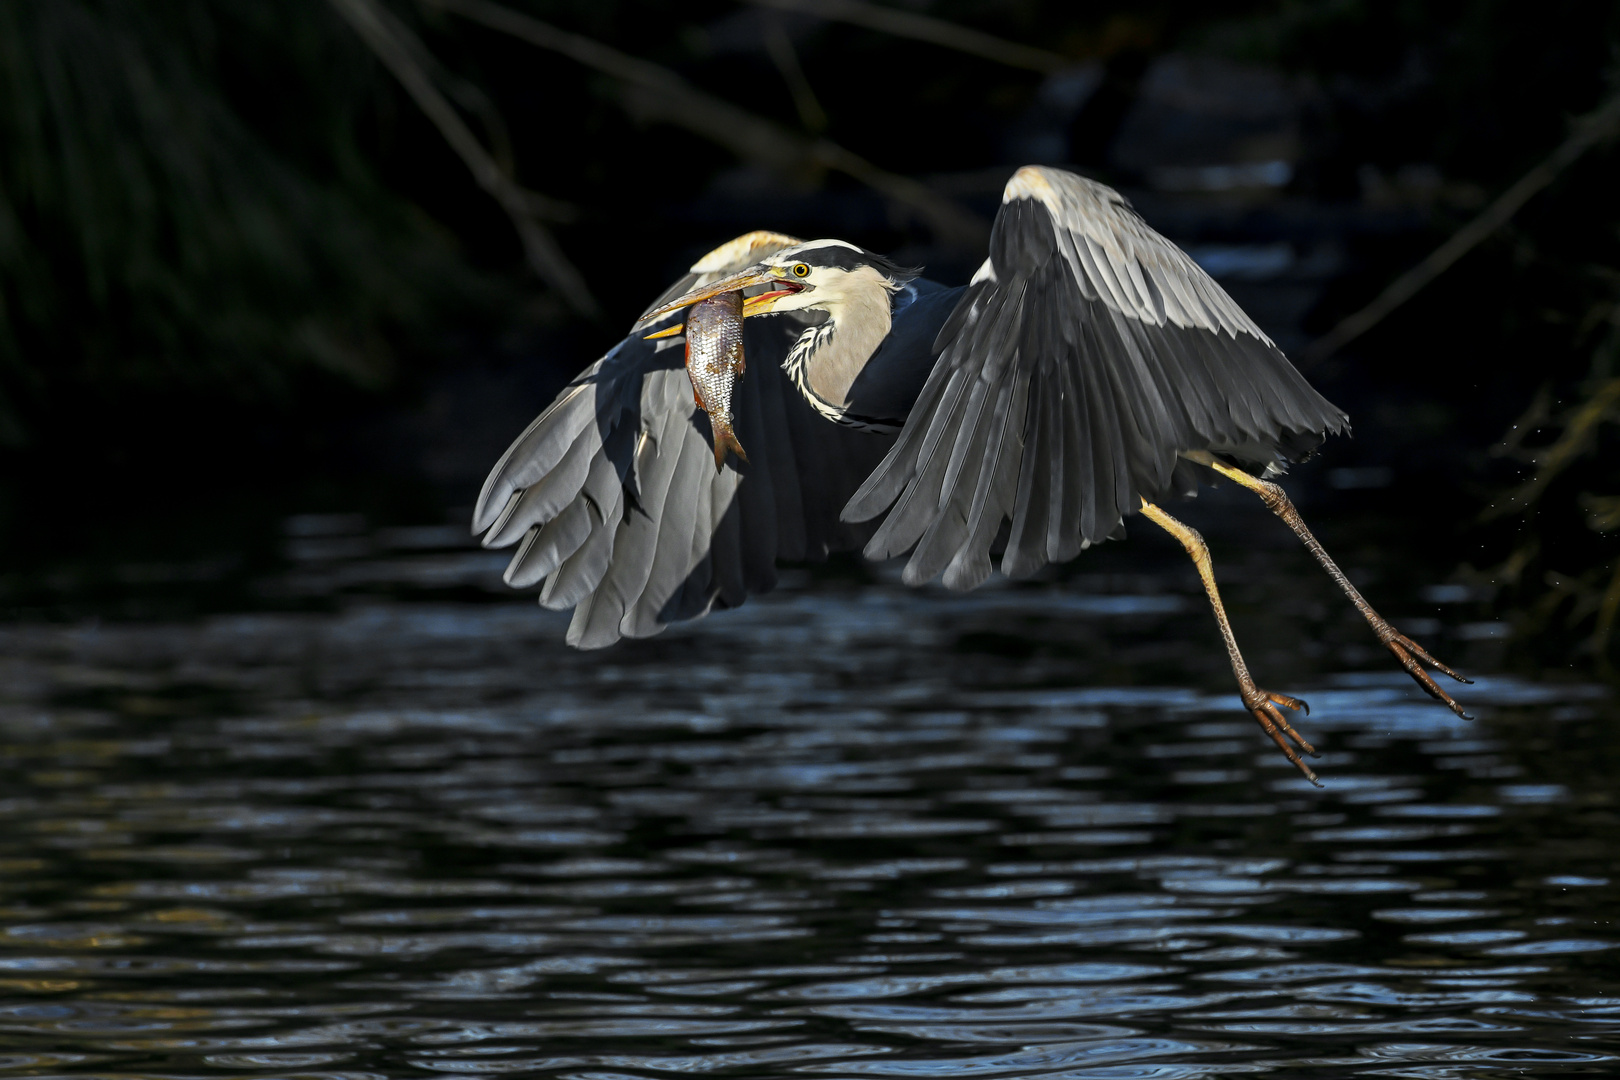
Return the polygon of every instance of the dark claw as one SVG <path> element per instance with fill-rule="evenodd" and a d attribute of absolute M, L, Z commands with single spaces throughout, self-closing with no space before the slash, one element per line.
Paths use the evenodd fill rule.
<path fill-rule="evenodd" d="M 1310 755 L 1318 756 L 1316 749 L 1295 731 L 1278 708 L 1279 704 L 1294 711 L 1302 710 L 1309 716 L 1309 708 L 1305 701 L 1287 696 L 1263 691 L 1267 703 L 1263 706 L 1279 727 Z"/>
<path fill-rule="evenodd" d="M 1322 786 L 1316 775 L 1287 742 L 1284 733 L 1309 754 L 1319 756 L 1315 748 L 1296 732 L 1288 722 L 1278 706 L 1282 706 L 1293 710 L 1308 709 L 1304 701 L 1283 695 L 1275 694 L 1257 688 L 1244 695 L 1244 702 L 1266 733 L 1286 756 L 1314 786 Z"/>
<path fill-rule="evenodd" d="M 1396 632 L 1393 640 L 1397 641 L 1420 660 L 1457 681 L 1466 684 L 1472 684 L 1473 680 L 1464 677 L 1430 655 L 1419 645 L 1403 635 Z"/>
<path fill-rule="evenodd" d="M 1474 719 L 1461 706 L 1435 683 L 1419 662 L 1423 661 L 1460 682 L 1471 683 L 1471 681 L 1459 675 L 1427 654 L 1422 648 L 1403 635 L 1396 633 L 1384 643 L 1407 672 L 1430 697 L 1443 703 L 1462 719 L 1469 720 Z"/>

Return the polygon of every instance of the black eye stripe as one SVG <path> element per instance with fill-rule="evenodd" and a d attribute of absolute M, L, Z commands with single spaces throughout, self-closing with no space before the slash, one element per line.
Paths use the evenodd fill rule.
<path fill-rule="evenodd" d="M 854 249 L 837 244 L 809 249 L 799 253 L 792 263 L 780 262 L 773 264 L 789 272 L 801 264 L 812 269 L 819 268 L 852 271 L 862 267 L 870 267 L 894 280 L 908 280 L 916 275 L 917 271 L 901 267 L 885 257 L 863 249 Z M 792 253 L 785 253 L 787 258 L 793 258 Z"/>

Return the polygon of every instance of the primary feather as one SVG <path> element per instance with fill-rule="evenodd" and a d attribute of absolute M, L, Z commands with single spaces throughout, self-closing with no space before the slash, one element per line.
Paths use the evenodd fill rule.
<path fill-rule="evenodd" d="M 986 260 L 968 286 L 950 290 L 846 242 L 751 232 L 713 250 L 646 310 L 659 311 L 742 272 L 782 275 L 775 318 L 738 318 L 736 293 L 689 311 L 687 349 L 703 362 L 684 371 L 668 340 L 627 338 L 573 381 L 507 451 L 484 486 L 473 519 L 487 547 L 520 544 L 506 575 L 512 585 L 542 585 L 542 604 L 576 608 L 568 640 L 586 648 L 646 634 L 774 587 L 777 561 L 813 560 L 863 543 L 868 558 L 909 555 L 903 578 L 972 589 L 993 570 L 1022 577 L 1116 535 L 1141 503 L 1194 492 L 1201 474 L 1183 455 L 1203 450 L 1261 469 L 1300 459 L 1330 433 L 1348 430 L 1345 416 L 1311 388 L 1264 333 L 1195 262 L 1151 228 L 1110 188 L 1056 169 L 1027 166 L 1008 182 Z M 734 360 L 724 335 L 740 323 L 743 336 Z M 754 362 L 739 380 L 743 351 Z"/>

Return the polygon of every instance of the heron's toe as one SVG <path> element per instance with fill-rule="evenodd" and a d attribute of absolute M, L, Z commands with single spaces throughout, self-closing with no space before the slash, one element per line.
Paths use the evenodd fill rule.
<path fill-rule="evenodd" d="M 1462 706 L 1439 686 L 1425 669 L 1426 665 L 1447 675 L 1459 682 L 1471 684 L 1472 680 L 1465 678 L 1428 654 L 1425 650 L 1410 639 L 1391 628 L 1392 635 L 1385 640 L 1385 644 L 1407 672 L 1424 690 L 1428 695 L 1444 704 L 1462 719 L 1470 720 L 1474 719 Z"/>
<path fill-rule="evenodd" d="M 1308 712 L 1308 707 L 1303 700 L 1253 687 L 1243 693 L 1244 702 L 1266 733 L 1276 744 L 1285 756 L 1314 785 L 1321 786 L 1316 774 L 1301 758 L 1289 740 L 1314 757 L 1318 752 L 1289 723 L 1282 709 Z"/>
<path fill-rule="evenodd" d="M 1267 699 L 1272 702 L 1294 711 L 1301 712 L 1308 716 L 1311 712 L 1308 703 L 1304 700 L 1276 693 L 1264 692 Z"/>

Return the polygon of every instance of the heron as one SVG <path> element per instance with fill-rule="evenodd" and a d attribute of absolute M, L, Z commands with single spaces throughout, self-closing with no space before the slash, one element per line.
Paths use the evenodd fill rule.
<path fill-rule="evenodd" d="M 966 286 L 947 287 L 850 242 L 754 231 L 713 249 L 651 304 L 625 338 L 575 378 L 511 445 L 484 483 L 471 523 L 488 549 L 518 545 L 504 576 L 510 586 L 540 588 L 542 606 L 574 610 L 565 640 L 584 649 L 648 635 L 772 589 L 780 561 L 803 562 L 858 548 L 872 561 L 905 556 L 904 582 L 973 590 L 997 567 L 1009 578 L 1024 578 L 1122 533 L 1135 513 L 1171 533 L 1193 560 L 1227 651 L 1243 706 L 1307 780 L 1320 782 L 1300 755 L 1317 751 L 1288 721 L 1306 702 L 1258 687 L 1238 649 L 1203 538 L 1161 505 L 1223 478 L 1249 489 L 1297 535 L 1421 689 L 1465 719 L 1469 716 L 1429 672 L 1468 682 L 1378 615 L 1314 537 L 1275 478 L 1349 427 L 1347 416 L 1310 386 L 1274 343 L 1200 266 L 1143 220 L 1119 191 L 1053 167 L 1026 166 L 1010 178 L 992 227 L 988 256 Z M 749 454 L 716 468 L 715 436 L 682 363 L 683 310 L 722 293 L 741 293 L 748 371 L 734 392 L 735 431 Z"/>

